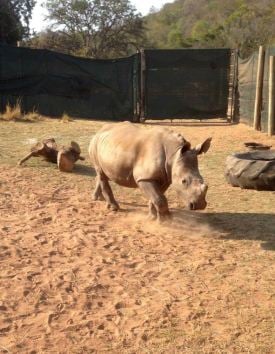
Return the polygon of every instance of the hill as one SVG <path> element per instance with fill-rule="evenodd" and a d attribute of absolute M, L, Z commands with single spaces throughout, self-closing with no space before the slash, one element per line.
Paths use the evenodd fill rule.
<path fill-rule="evenodd" d="M 243 56 L 247 56 L 256 49 L 260 44 L 275 44 L 275 4 L 274 0 L 241 0 L 177 0 L 173 3 L 167 4 L 158 12 L 153 9 L 149 15 L 144 19 L 146 31 L 146 46 L 153 48 L 181 48 L 194 47 L 201 48 L 222 47 L 239 48 Z"/>

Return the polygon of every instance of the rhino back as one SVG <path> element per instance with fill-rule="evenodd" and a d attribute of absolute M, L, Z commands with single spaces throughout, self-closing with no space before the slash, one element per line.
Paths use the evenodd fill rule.
<path fill-rule="evenodd" d="M 167 165 L 169 165 L 168 156 L 180 144 L 175 134 L 163 129 L 143 129 L 131 123 L 126 122 L 115 124 L 109 124 L 103 127 L 93 138 L 90 145 L 89 152 L 92 161 L 98 173 L 102 173 L 112 181 L 124 186 L 131 187 L 137 187 L 137 182 L 141 180 L 158 180 L 162 183 L 167 183 Z"/>

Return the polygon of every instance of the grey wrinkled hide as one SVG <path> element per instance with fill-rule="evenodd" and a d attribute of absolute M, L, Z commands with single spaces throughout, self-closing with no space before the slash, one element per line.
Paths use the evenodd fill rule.
<path fill-rule="evenodd" d="M 89 155 L 96 170 L 98 179 L 93 199 L 106 199 L 108 207 L 118 210 L 118 205 L 114 198 L 108 181 L 112 181 L 124 187 L 135 188 L 139 187 L 149 199 L 149 206 L 150 216 L 154 218 L 169 215 L 168 205 L 164 193 L 172 183 L 180 187 L 186 197 L 186 204 L 192 209 L 203 209 L 206 205 L 205 197 L 207 189 L 199 172 L 197 155 L 207 151 L 210 145 L 211 139 L 207 139 L 204 143 L 194 149 L 190 149 L 190 144 L 182 135 L 167 129 L 159 128 L 143 129 L 129 122 L 105 125 L 92 139 L 89 148 Z"/>

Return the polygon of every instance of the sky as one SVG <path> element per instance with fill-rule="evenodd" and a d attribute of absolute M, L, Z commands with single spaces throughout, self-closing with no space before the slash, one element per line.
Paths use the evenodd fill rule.
<path fill-rule="evenodd" d="M 159 9 L 166 3 L 170 3 L 174 1 L 175 0 L 131 0 L 131 2 L 142 15 L 146 15 L 153 6 L 158 9 Z M 46 14 L 46 10 L 41 7 L 41 4 L 45 1 L 43 0 L 37 0 L 37 4 L 34 9 L 31 24 L 31 28 L 35 30 L 37 32 L 45 28 L 46 26 L 46 22 L 45 24 L 44 18 Z"/>

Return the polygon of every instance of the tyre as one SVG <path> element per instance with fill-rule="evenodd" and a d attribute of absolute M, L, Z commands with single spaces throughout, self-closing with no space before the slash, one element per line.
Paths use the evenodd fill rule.
<path fill-rule="evenodd" d="M 263 190 L 275 190 L 275 150 L 255 151 L 241 153 L 237 153 L 227 157 L 225 175 L 226 179 L 232 186 L 250 189 Z"/>

